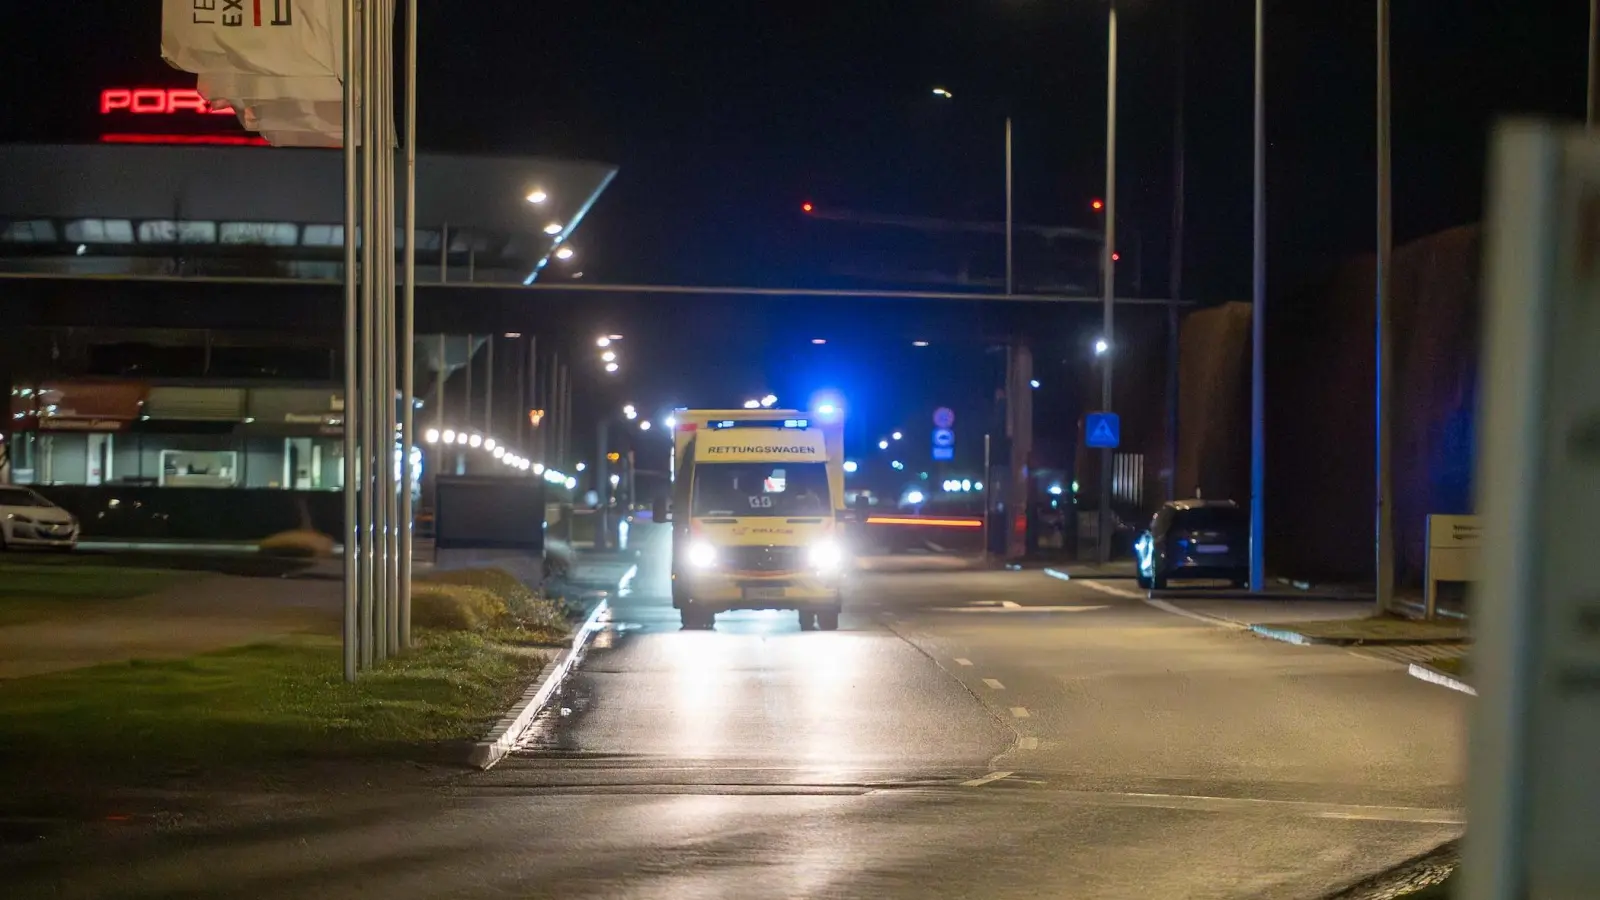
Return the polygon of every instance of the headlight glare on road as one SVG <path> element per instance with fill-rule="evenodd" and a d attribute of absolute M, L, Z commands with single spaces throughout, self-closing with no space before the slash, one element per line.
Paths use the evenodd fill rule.
<path fill-rule="evenodd" d="M 841 566 L 843 559 L 843 554 L 839 545 L 831 540 L 813 544 L 809 549 L 809 560 L 811 567 L 821 570 L 835 570 Z"/>
<path fill-rule="evenodd" d="M 689 547 L 688 554 L 688 559 L 691 565 L 696 568 L 709 568 L 715 564 L 716 558 L 715 548 L 710 544 L 703 542 L 696 542 Z"/>

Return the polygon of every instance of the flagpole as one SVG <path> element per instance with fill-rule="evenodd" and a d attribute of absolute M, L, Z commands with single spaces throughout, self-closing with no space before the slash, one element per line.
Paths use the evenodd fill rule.
<path fill-rule="evenodd" d="M 374 474 L 375 411 L 374 394 L 376 369 L 374 355 L 377 345 L 373 328 L 375 307 L 374 284 L 376 270 L 373 185 L 375 96 L 372 59 L 376 16 L 372 0 L 362 0 L 362 55 L 361 106 L 362 110 L 361 159 L 361 259 L 362 333 L 363 351 L 361 382 L 362 443 L 361 456 L 361 618 L 361 665 L 368 670 L 374 665 L 376 652 L 374 564 L 378 561 L 374 546 L 374 501 L 376 482 Z"/>
<path fill-rule="evenodd" d="M 359 416 L 358 351 L 357 337 L 359 300 L 358 293 L 356 236 L 358 183 L 356 134 L 358 127 L 356 80 L 360 68 L 357 35 L 357 0 L 344 0 L 343 123 L 342 137 L 345 187 L 344 209 L 344 303 L 343 478 L 343 675 L 348 683 L 357 679 L 359 636 L 358 628 L 359 573 L 356 557 L 359 551 L 358 488 L 359 469 L 357 465 Z"/>
<path fill-rule="evenodd" d="M 382 66 L 378 73 L 384 81 L 384 104 L 379 111 L 382 115 L 382 179 L 379 183 L 384 199 L 384 220 L 378 233 L 384 241 L 384 446 L 384 603 L 384 647 L 392 658 L 400 650 L 400 499 L 395 471 L 395 432 L 401 426 L 395 397 L 400 379 L 395 358 L 395 336 L 398 330 L 395 303 L 395 147 L 391 140 L 390 122 L 395 110 L 394 49 L 395 0 L 381 0 L 385 26 L 382 32 Z"/>
<path fill-rule="evenodd" d="M 417 0 L 406 0 L 405 99 L 405 157 L 404 290 L 401 332 L 402 439 L 403 475 L 402 481 L 400 570 L 399 577 L 399 613 L 400 647 L 411 647 L 411 591 L 414 513 L 411 486 L 411 461 L 415 446 L 413 397 L 414 393 L 415 296 L 416 166 L 417 58 Z"/>

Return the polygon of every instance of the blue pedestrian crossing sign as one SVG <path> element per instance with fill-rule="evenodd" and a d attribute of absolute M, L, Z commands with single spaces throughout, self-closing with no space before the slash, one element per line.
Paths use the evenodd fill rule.
<path fill-rule="evenodd" d="M 1117 414 L 1106 412 L 1088 413 L 1085 420 L 1085 445 L 1091 448 L 1117 448 L 1120 443 L 1120 419 Z"/>

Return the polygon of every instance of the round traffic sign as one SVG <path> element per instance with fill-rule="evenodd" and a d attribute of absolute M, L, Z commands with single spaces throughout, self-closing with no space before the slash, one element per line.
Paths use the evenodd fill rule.
<path fill-rule="evenodd" d="M 950 447 L 954 445 L 955 439 L 953 432 L 947 428 L 939 428 L 934 431 L 932 435 L 932 442 L 935 447 Z"/>
<path fill-rule="evenodd" d="M 940 407 L 934 411 L 933 418 L 933 422 L 936 427 L 942 429 L 948 429 L 952 427 L 955 419 L 955 414 L 950 408 L 944 407 Z"/>

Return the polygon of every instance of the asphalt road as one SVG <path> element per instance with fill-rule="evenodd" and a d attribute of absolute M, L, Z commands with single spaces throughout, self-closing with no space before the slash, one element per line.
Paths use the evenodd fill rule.
<path fill-rule="evenodd" d="M 720 616 L 715 632 L 681 632 L 667 598 L 664 539 L 648 545 L 639 576 L 555 708 L 539 721 L 522 748 L 493 771 L 408 789 L 377 789 L 262 803 L 257 813 L 170 825 L 85 852 L 69 843 L 10 857 L 9 896 L 124 896 L 709 898 L 838 897 L 1310 898 L 1419 853 L 1461 833 L 1463 696 L 1409 678 L 1399 666 L 1331 648 L 1280 645 L 1148 606 L 1125 582 L 1059 582 L 1037 572 L 879 571 L 862 577 L 838 632 L 800 632 L 793 614 L 743 613 Z"/>

